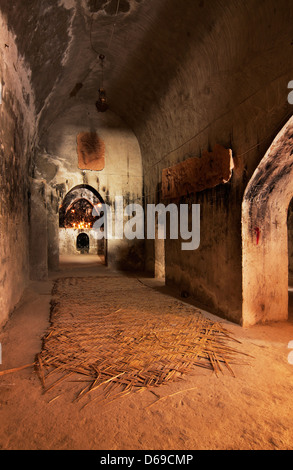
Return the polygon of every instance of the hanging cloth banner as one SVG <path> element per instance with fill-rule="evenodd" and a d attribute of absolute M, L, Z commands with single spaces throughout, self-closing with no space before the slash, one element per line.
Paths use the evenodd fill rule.
<path fill-rule="evenodd" d="M 162 175 L 162 199 L 177 199 L 183 196 L 215 187 L 220 184 L 227 183 L 231 179 L 234 166 L 233 158 L 231 149 L 226 149 L 217 143 L 212 152 L 204 151 L 201 158 L 190 158 L 172 167 L 163 170 Z"/>

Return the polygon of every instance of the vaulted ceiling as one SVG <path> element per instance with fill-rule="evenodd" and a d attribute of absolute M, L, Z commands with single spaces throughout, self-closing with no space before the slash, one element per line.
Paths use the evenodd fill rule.
<path fill-rule="evenodd" d="M 104 54 L 104 82 L 111 109 L 123 119 L 138 135 L 143 132 L 146 136 L 160 128 L 160 133 L 164 138 L 161 151 L 189 138 L 194 129 L 205 127 L 217 117 L 256 93 L 278 77 L 287 74 L 291 67 L 293 31 L 291 26 L 293 19 L 292 0 L 183 0 L 25 0 L 1 0 L 0 7 L 7 19 L 9 27 L 15 34 L 19 53 L 24 56 L 32 72 L 32 83 L 36 98 L 36 110 L 40 120 L 40 133 L 45 132 L 58 115 L 78 102 L 96 103 L 102 76 L 100 54 Z M 180 136 L 168 143 L 165 138 L 166 129 L 175 133 L 180 124 Z M 157 113 L 150 130 L 144 124 Z"/>
<path fill-rule="evenodd" d="M 36 97 L 37 114 L 43 111 L 41 123 L 46 127 L 64 108 L 69 107 L 77 99 L 95 102 L 101 81 L 101 62 L 98 55 L 104 54 L 104 83 L 112 109 L 133 126 L 157 103 L 168 88 L 168 84 L 181 70 L 191 47 L 204 41 L 206 35 L 212 33 L 217 20 L 225 11 L 225 1 L 215 0 L 159 0 L 29 0 L 25 2 L 17 0 L 1 0 L 1 11 L 7 15 L 9 27 L 15 32 L 19 53 L 24 56 L 32 71 L 32 82 Z M 215 48 L 212 44 L 210 50 L 206 50 L 208 55 Z"/>

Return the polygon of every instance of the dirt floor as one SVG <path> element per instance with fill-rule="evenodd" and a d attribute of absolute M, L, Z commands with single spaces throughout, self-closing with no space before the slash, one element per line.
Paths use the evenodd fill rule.
<path fill-rule="evenodd" d="M 82 409 L 79 403 L 72 403 L 69 383 L 62 384 L 62 393 L 58 399 L 52 401 L 52 396 L 44 394 L 39 378 L 32 367 L 21 371 L 0 377 L 0 448 L 12 450 L 54 450 L 206 450 L 293 449 L 293 366 L 288 363 L 288 343 L 293 340 L 293 321 L 245 329 L 203 312 L 208 318 L 221 322 L 241 343 L 241 350 L 253 356 L 246 365 L 234 365 L 235 378 L 228 373 L 218 376 L 206 369 L 196 368 L 181 381 L 162 386 L 156 390 L 157 397 L 149 390 L 139 394 L 131 394 L 112 403 L 103 405 L 96 403 Z M 54 280 L 61 277 L 109 276 L 109 284 L 124 274 L 111 271 L 91 257 L 81 257 L 73 259 L 64 259 L 59 272 L 52 273 L 47 282 L 31 283 L 18 307 L 11 316 L 0 336 L 2 348 L 2 363 L 0 371 L 32 363 L 42 347 L 42 339 L 49 326 L 51 293 Z M 138 274 L 137 278 L 149 288 L 142 291 L 137 309 L 146 308 L 154 289 L 159 310 L 160 302 L 166 307 L 166 295 L 172 311 L 180 300 L 181 309 L 190 308 L 189 299 L 181 299 L 167 289 L 162 282 L 144 278 Z M 156 403 L 159 397 L 167 397 Z"/>

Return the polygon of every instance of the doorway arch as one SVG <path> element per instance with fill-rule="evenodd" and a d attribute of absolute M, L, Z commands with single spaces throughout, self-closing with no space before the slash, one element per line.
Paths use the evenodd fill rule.
<path fill-rule="evenodd" d="M 275 139 L 254 173 L 245 191 L 242 207 L 242 290 L 243 294 L 242 323 L 245 327 L 272 321 L 284 321 L 288 319 L 288 253 L 287 216 L 289 204 L 293 196 L 293 118 L 292 116 Z"/>
<path fill-rule="evenodd" d="M 86 184 L 82 184 L 74 187 L 66 194 L 59 209 L 59 216 L 60 250 L 60 254 L 72 254 L 72 249 L 76 253 L 85 253 L 96 254 L 103 259 L 104 264 L 108 266 L 108 248 L 107 239 L 97 240 L 93 233 L 93 224 L 96 219 L 93 210 L 99 204 L 105 204 L 103 199 L 99 192 L 91 186 Z M 75 224 L 70 223 L 69 212 L 75 212 L 75 216 L 73 216 L 73 222 L 75 222 L 74 217 L 78 218 L 79 222 Z M 85 206 L 88 212 L 86 218 L 81 215 Z M 80 231 L 77 236 L 76 231 Z M 83 242 L 86 246 L 81 246 Z M 82 218 L 82 224 L 79 223 Z M 88 233 L 79 233 L 85 231 Z M 88 245 L 86 242 L 88 238 Z"/>
<path fill-rule="evenodd" d="M 100 203 L 104 204 L 104 201 L 100 194 L 92 187 L 90 185 L 82 184 L 83 185 L 78 185 L 72 188 L 66 195 L 63 200 L 60 208 L 59 209 L 59 227 L 64 227 L 64 223 L 66 214 L 69 209 L 77 200 L 82 199 L 86 199 L 90 204 L 94 205 Z"/>

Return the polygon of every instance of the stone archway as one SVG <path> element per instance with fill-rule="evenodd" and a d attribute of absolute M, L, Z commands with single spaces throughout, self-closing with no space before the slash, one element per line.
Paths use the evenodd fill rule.
<path fill-rule="evenodd" d="M 81 252 L 82 253 L 88 253 L 90 248 L 90 240 L 88 234 L 84 233 L 80 233 L 77 237 L 76 243 L 77 245 L 77 250 Z"/>
<path fill-rule="evenodd" d="M 105 204 L 103 199 L 99 193 L 92 187 L 86 184 L 82 184 L 74 187 L 66 194 L 59 209 L 59 256 L 68 255 L 84 254 L 97 255 L 103 260 L 103 263 L 107 265 L 107 239 L 98 240 L 94 233 L 93 226 L 97 217 L 94 216 L 94 208 L 99 205 Z"/>
<path fill-rule="evenodd" d="M 242 244 L 243 256 L 242 260 L 243 300 L 242 323 L 244 327 L 271 321 L 284 321 L 288 319 L 288 254 L 287 217 L 288 207 L 293 195 L 293 116 L 277 136 L 270 147 L 254 173 L 245 191 L 242 208 Z"/>

